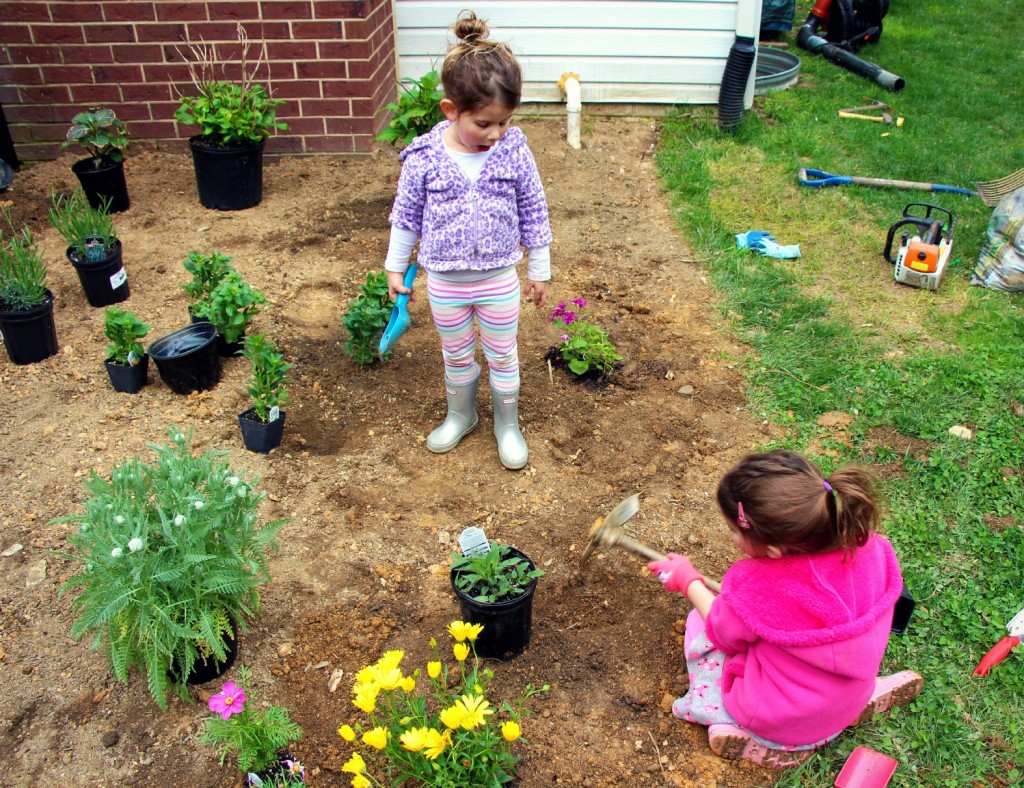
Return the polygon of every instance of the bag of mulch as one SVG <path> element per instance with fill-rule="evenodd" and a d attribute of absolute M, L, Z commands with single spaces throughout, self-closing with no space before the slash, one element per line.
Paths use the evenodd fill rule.
<path fill-rule="evenodd" d="M 1024 291 L 1024 187 L 1002 199 L 994 210 L 987 229 L 987 239 L 979 254 L 978 261 L 971 279 L 971 284 L 1012 292 Z"/>

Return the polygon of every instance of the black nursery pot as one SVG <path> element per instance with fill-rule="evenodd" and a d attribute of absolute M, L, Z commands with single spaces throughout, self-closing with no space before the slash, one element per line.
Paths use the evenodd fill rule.
<path fill-rule="evenodd" d="M 263 154 L 265 140 L 255 145 L 224 148 L 210 146 L 204 143 L 201 136 L 194 136 L 188 140 L 192 154 L 200 203 L 206 208 L 225 211 L 246 209 L 259 204 L 262 199 Z"/>
<path fill-rule="evenodd" d="M 122 162 L 114 162 L 102 159 L 100 167 L 94 167 L 94 158 L 85 158 L 70 166 L 80 183 L 90 205 L 96 209 L 101 208 L 105 197 L 110 198 L 109 213 L 123 212 L 131 207 Z"/>
<path fill-rule="evenodd" d="M 233 357 L 239 355 L 244 348 L 244 337 L 234 342 L 228 342 L 218 333 L 217 343 L 217 347 L 219 355 L 226 358 Z"/>
<path fill-rule="evenodd" d="M 210 389 L 221 379 L 221 364 L 216 345 L 217 330 L 211 323 L 195 323 L 157 339 L 148 348 L 148 354 L 153 358 L 162 379 L 175 393 L 183 394 Z"/>
<path fill-rule="evenodd" d="M 207 659 L 199 658 L 194 662 L 192 671 L 184 678 L 186 684 L 193 685 L 204 684 L 220 677 L 231 668 L 237 658 L 238 650 L 237 634 L 233 636 L 225 633 L 226 658 L 225 662 L 218 662 L 212 654 Z M 175 661 L 170 672 L 180 681 L 180 668 Z"/>
<path fill-rule="evenodd" d="M 460 590 L 455 583 L 455 571 L 450 574 L 451 585 L 459 602 L 463 621 L 483 625 L 483 630 L 475 642 L 475 649 L 478 657 L 508 660 L 518 656 L 529 646 L 532 624 L 532 603 L 537 584 L 537 577 L 533 579 L 523 594 L 511 600 L 495 603 L 479 602 Z M 526 559 L 532 571 L 536 566 L 530 558 L 515 548 L 508 548 L 511 555 Z"/>
<path fill-rule="evenodd" d="M 122 261 L 122 244 L 118 240 L 105 256 L 95 261 L 81 258 L 75 247 L 67 247 L 66 256 L 75 268 L 89 304 L 94 307 L 104 307 L 127 300 L 130 295 L 127 277 Z"/>
<path fill-rule="evenodd" d="M 280 411 L 277 419 L 270 422 L 261 422 L 253 407 L 238 415 L 239 423 L 244 445 L 248 450 L 259 453 L 266 454 L 281 444 L 286 416 L 286 411 Z"/>
<path fill-rule="evenodd" d="M 0 305 L 0 329 L 9 358 L 14 364 L 24 365 L 38 362 L 57 353 L 58 345 L 53 312 L 54 301 L 52 292 L 46 289 L 44 302 L 30 310 L 18 311 L 10 311 Z"/>
<path fill-rule="evenodd" d="M 111 384 L 115 391 L 134 394 L 139 392 L 147 384 L 149 355 L 144 353 L 140 360 L 134 365 L 121 364 L 108 358 L 104 362 Z"/>

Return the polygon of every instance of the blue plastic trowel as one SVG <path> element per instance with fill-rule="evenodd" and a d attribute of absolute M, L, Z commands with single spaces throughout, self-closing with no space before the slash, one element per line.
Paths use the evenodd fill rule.
<path fill-rule="evenodd" d="M 389 352 L 397 341 L 409 327 L 412 321 L 407 309 L 410 294 L 399 294 L 396 298 L 389 321 L 379 343 L 379 352 L 383 354 Z M 404 276 L 403 285 L 408 288 L 412 288 L 418 269 L 417 264 L 410 264 Z"/>

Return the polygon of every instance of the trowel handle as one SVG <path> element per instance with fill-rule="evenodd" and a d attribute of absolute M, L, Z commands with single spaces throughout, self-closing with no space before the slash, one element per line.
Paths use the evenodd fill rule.
<path fill-rule="evenodd" d="M 408 266 L 403 279 L 403 285 L 408 288 L 412 289 L 419 267 L 417 264 L 413 263 Z M 395 300 L 396 306 L 404 306 L 409 300 L 411 294 L 399 293 Z"/>

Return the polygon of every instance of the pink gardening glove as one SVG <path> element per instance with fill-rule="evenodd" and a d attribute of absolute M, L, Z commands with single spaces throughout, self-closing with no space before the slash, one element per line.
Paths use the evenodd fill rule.
<path fill-rule="evenodd" d="M 687 557 L 670 552 L 665 559 L 653 561 L 647 565 L 649 570 L 659 578 L 666 590 L 681 593 L 685 595 L 691 583 L 698 580 L 703 582 L 705 578 L 697 571 Z"/>

